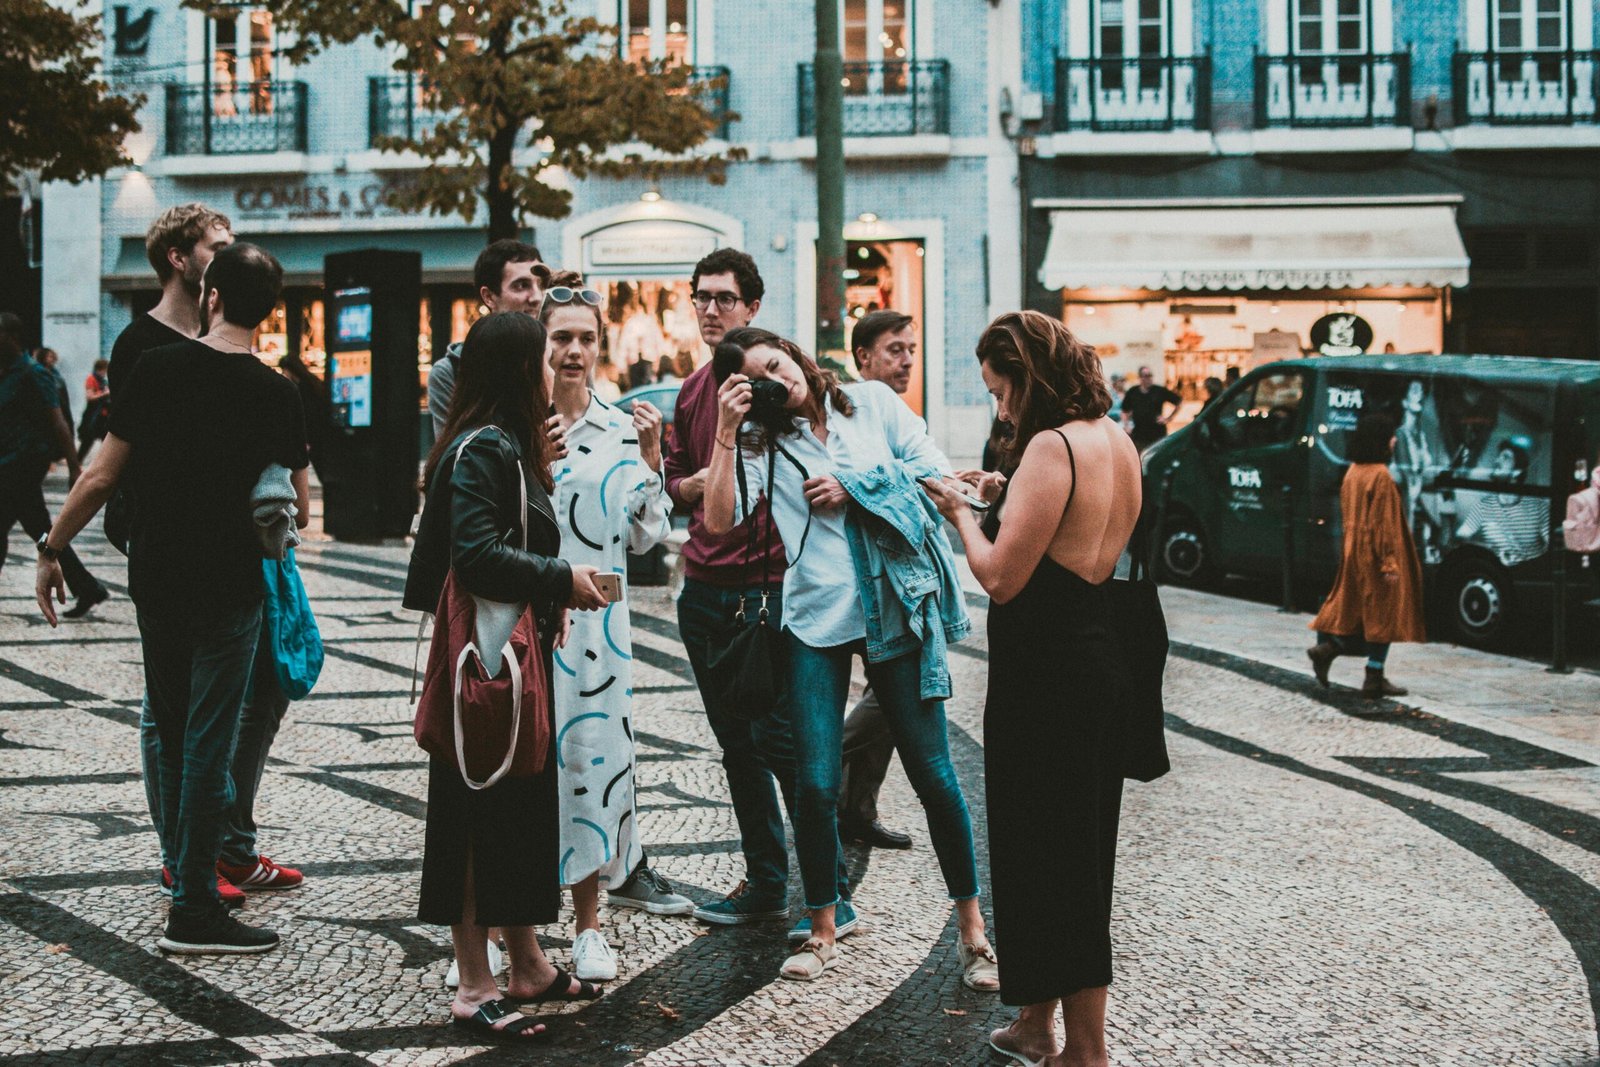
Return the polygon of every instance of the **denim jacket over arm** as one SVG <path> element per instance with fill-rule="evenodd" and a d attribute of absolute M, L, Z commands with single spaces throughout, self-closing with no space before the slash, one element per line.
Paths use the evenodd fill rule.
<path fill-rule="evenodd" d="M 952 548 L 939 513 L 918 483 L 919 478 L 940 475 L 932 466 L 892 462 L 863 471 L 838 471 L 835 476 L 852 500 L 845 529 L 861 586 L 860 591 L 866 622 L 867 660 L 877 663 L 920 648 L 922 700 L 948 700 L 953 692 L 947 661 L 947 645 L 964 639 L 971 630 Z"/>

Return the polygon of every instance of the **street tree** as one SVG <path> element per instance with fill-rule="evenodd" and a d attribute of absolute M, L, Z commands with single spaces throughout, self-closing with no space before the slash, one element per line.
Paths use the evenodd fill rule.
<path fill-rule="evenodd" d="M 87 2 L 69 8 L 55 5 L 49 0 L 3 0 L 0 19 L 0 190 L 10 189 L 23 172 L 36 172 L 41 180 L 81 181 L 128 161 L 123 148 L 124 137 L 141 129 L 135 115 L 143 97 L 115 94 L 100 75 L 101 30 L 99 14 L 89 11 Z"/>
<path fill-rule="evenodd" d="M 489 240 L 516 236 L 525 217 L 561 218 L 570 212 L 569 179 L 698 173 L 721 185 L 727 163 L 742 153 L 705 151 L 702 147 L 725 118 L 706 104 L 711 95 L 688 67 L 666 61 L 629 62 L 614 47 L 616 26 L 572 14 L 564 0 L 266 0 L 278 30 L 296 42 L 283 53 L 293 63 L 332 45 L 372 38 L 398 52 L 393 69 L 412 78 L 427 118 L 404 133 L 377 138 L 377 148 L 415 152 L 427 165 L 390 187 L 391 205 L 475 221 L 481 201 L 487 207 Z M 523 146 L 532 150 L 522 159 L 513 158 Z M 185 0 L 204 9 L 208 0 Z"/>

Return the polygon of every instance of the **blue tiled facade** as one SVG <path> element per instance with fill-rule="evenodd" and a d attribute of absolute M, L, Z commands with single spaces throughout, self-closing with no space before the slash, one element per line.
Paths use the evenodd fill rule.
<path fill-rule="evenodd" d="M 467 292 L 476 230 L 459 221 L 361 210 L 373 191 L 398 173 L 395 162 L 369 151 L 369 80 L 393 74 L 383 51 L 370 41 L 332 48 L 293 70 L 279 66 L 274 77 L 306 83 L 305 148 L 289 153 L 174 154 L 167 142 L 167 84 L 199 81 L 204 69 L 204 23 L 173 0 L 147 0 L 157 13 L 146 55 L 112 65 L 117 81 L 149 94 L 132 154 L 141 167 L 109 174 L 102 185 L 100 337 L 103 350 L 154 294 L 154 277 L 140 262 L 137 241 L 154 215 L 175 204 L 199 199 L 232 216 L 236 232 L 283 252 L 294 285 L 316 284 L 307 274 L 325 252 L 361 246 L 378 233 L 411 237 L 424 256 L 424 284 Z M 549 262 L 588 256 L 588 230 L 622 218 L 704 223 L 720 245 L 736 239 L 757 259 L 768 291 L 757 322 L 780 333 L 808 340 L 812 301 L 803 285 L 816 218 L 813 147 L 799 136 L 798 67 L 812 60 L 814 38 L 811 6 L 764 0 L 692 0 L 696 64 L 728 68 L 731 109 L 739 114 L 728 140 L 747 149 L 750 159 L 730 166 L 725 186 L 681 178 L 658 182 L 660 199 L 641 209 L 646 181 L 597 179 L 576 183 L 569 218 L 523 220 Z M 923 241 L 926 413 L 938 434 L 944 410 L 988 404 L 970 351 L 986 320 L 985 180 L 988 152 L 987 5 L 966 0 L 915 0 L 907 33 L 909 59 L 947 61 L 948 127 L 914 136 L 850 138 L 845 212 L 852 238 Z M 975 455 L 980 442 L 953 442 L 959 455 Z M 599 0 L 601 16 L 616 18 L 616 0 Z M 655 264 L 638 276 L 661 279 L 670 267 Z M 595 273 L 622 279 L 628 271 L 615 266 Z"/>

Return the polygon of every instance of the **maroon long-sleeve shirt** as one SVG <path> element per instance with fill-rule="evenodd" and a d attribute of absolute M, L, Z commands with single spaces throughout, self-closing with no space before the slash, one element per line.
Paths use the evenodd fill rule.
<path fill-rule="evenodd" d="M 763 581 L 763 554 L 765 550 L 767 582 L 775 588 L 780 584 L 787 564 L 781 537 L 772 525 L 768 503 L 763 502 L 747 521 L 724 535 L 715 535 L 704 526 L 703 499 L 694 503 L 689 528 L 690 537 L 683 551 L 686 577 L 724 588 L 756 588 Z M 715 444 L 717 421 L 717 385 L 709 362 L 689 375 L 679 392 L 674 415 L 673 442 L 664 459 L 667 492 L 676 503 L 689 506 L 680 493 L 680 482 L 709 466 Z M 770 550 L 765 549 L 770 528 Z"/>

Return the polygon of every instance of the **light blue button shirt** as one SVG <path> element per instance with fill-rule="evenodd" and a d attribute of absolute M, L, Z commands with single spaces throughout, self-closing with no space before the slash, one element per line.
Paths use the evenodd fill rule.
<path fill-rule="evenodd" d="M 810 647 L 831 647 L 866 638 L 865 620 L 854 561 L 845 530 L 845 509 L 813 512 L 804 497 L 803 480 L 846 470 L 864 470 L 896 460 L 926 464 L 950 474 L 952 465 L 930 438 L 926 425 L 885 383 L 872 381 L 847 384 L 843 389 L 855 407 L 852 415 L 844 416 L 828 406 L 826 444 L 815 436 L 808 420 L 800 419 L 798 432 L 780 439 L 782 445 L 806 470 L 805 476 L 780 453 L 775 459 L 771 511 L 790 563 L 783 584 L 785 626 Z M 746 451 L 742 456 L 752 505 L 766 494 L 767 456 Z M 741 522 L 746 514 L 736 493 L 735 510 Z"/>

